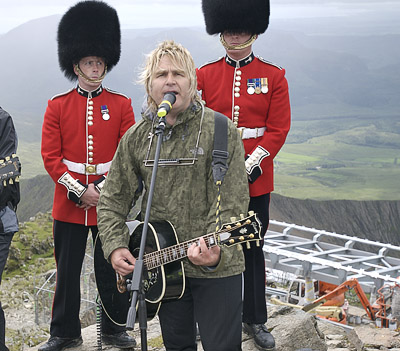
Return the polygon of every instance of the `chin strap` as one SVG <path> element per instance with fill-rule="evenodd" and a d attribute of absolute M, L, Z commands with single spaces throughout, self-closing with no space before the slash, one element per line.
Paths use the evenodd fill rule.
<path fill-rule="evenodd" d="M 226 42 L 222 33 L 220 35 L 220 40 L 222 44 L 226 50 L 238 50 L 243 49 L 252 45 L 257 38 L 257 34 L 252 35 L 249 40 L 241 44 L 235 45 L 230 45 Z"/>
<path fill-rule="evenodd" d="M 78 64 L 75 64 L 76 71 L 78 72 L 79 76 L 86 80 L 87 82 L 92 83 L 101 83 L 105 77 L 105 76 L 107 72 L 107 65 L 105 68 L 103 73 L 100 77 L 96 79 L 92 79 L 86 76 L 80 69 Z"/>

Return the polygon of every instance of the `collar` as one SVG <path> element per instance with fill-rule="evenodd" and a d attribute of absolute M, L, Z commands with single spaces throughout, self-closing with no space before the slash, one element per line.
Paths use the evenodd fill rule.
<path fill-rule="evenodd" d="M 192 101 L 188 107 L 185 111 L 183 111 L 177 115 L 176 121 L 174 125 L 175 126 L 179 124 L 183 123 L 190 119 L 191 119 L 196 116 L 196 113 L 200 110 L 201 106 L 199 102 L 197 101 Z"/>
<path fill-rule="evenodd" d="M 80 87 L 78 83 L 76 90 L 78 93 L 78 94 L 87 98 L 94 98 L 98 96 L 102 93 L 103 89 L 102 85 L 99 86 L 96 90 L 92 91 L 87 91 Z"/>
<path fill-rule="evenodd" d="M 233 59 L 227 55 L 225 57 L 225 62 L 231 66 L 237 68 L 245 66 L 249 64 L 253 61 L 255 56 L 254 57 L 253 51 L 251 54 L 244 58 L 238 61 L 237 61 Z"/>

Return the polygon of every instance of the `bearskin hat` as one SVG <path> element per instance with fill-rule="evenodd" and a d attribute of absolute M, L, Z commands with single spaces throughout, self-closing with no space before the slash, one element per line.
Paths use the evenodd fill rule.
<path fill-rule="evenodd" d="M 104 2 L 100 1 L 89 0 L 79 2 L 68 10 L 63 16 L 59 24 L 57 36 L 58 46 L 58 57 L 61 70 L 67 78 L 73 81 L 77 78 L 73 69 L 73 64 L 78 63 L 83 57 L 92 56 L 96 56 L 104 58 L 109 72 L 120 60 L 121 44 L 121 36 L 119 20 L 116 10 Z"/>
<path fill-rule="evenodd" d="M 270 9 L 269 0 L 202 0 L 202 8 L 205 20 L 206 28 L 207 33 L 211 35 L 221 33 L 228 31 L 238 33 L 246 32 L 252 34 L 261 34 L 265 32 L 269 24 Z"/>

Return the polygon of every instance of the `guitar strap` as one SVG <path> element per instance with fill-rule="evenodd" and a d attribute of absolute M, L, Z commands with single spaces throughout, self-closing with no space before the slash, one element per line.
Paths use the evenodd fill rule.
<path fill-rule="evenodd" d="M 228 146 L 227 119 L 229 119 L 224 115 L 218 112 L 214 112 L 215 121 L 214 140 L 214 148 L 212 153 L 213 159 L 212 164 L 214 183 L 218 188 L 218 192 L 216 208 L 216 232 L 218 232 L 221 226 L 220 212 L 221 196 L 221 186 L 225 175 L 228 169 L 227 160 L 229 154 L 227 150 Z"/>
<path fill-rule="evenodd" d="M 216 185 L 220 185 L 223 181 L 225 175 L 228 169 L 227 160 L 229 154 L 227 150 L 228 146 L 227 119 L 225 115 L 215 111 L 214 114 L 215 119 L 214 142 L 214 148 L 212 153 L 213 159 L 212 164 L 214 181 Z"/>

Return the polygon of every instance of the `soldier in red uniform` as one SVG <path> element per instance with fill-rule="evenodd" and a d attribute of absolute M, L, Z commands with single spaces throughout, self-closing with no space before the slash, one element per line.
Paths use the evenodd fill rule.
<path fill-rule="evenodd" d="M 49 102 L 43 121 L 41 150 L 45 168 L 56 184 L 52 214 L 54 219 L 53 231 L 54 239 L 54 251 L 57 268 L 57 280 L 53 304 L 50 332 L 50 339 L 38 349 L 41 351 L 57 351 L 77 346 L 82 343 L 79 315 L 80 303 L 80 274 L 85 252 L 88 234 L 90 229 L 94 242 L 98 234 L 96 208 L 97 202 L 115 151 L 122 136 L 135 122 L 130 98 L 102 86 L 102 81 L 107 73 L 118 63 L 120 56 L 120 28 L 117 12 L 105 3 L 97 1 L 82 1 L 69 9 L 61 19 L 58 29 L 58 54 L 60 66 L 66 77 L 72 81 L 78 79 L 78 85 L 67 92 L 53 97 Z M 130 348 L 136 345 L 135 339 L 127 334 L 124 326 L 116 324 L 103 312 L 102 321 L 102 342 L 122 348 Z M 115 305 L 109 307 L 127 314 L 129 299 L 120 298 L 115 283 L 115 273 L 112 269 L 101 267 L 109 273 L 95 277 L 109 287 L 110 300 L 114 300 Z M 104 260 L 95 260 L 95 265 L 112 267 Z"/>
<path fill-rule="evenodd" d="M 290 127 L 290 108 L 288 88 L 284 69 L 253 54 L 252 43 L 267 29 L 269 22 L 269 0 L 203 0 L 202 5 L 208 34 L 220 34 L 220 40 L 226 51 L 226 56 L 204 65 L 197 70 L 198 90 L 202 92 L 202 97 L 208 107 L 222 113 L 231 118 L 241 133 L 247 157 L 245 163 L 249 181 L 250 201 L 249 208 L 257 213 L 262 223 L 264 235 L 268 227 L 270 194 L 273 190 L 273 160 L 283 145 Z M 262 245 L 257 246 L 253 243 L 249 250 L 244 249 L 246 270 L 244 276 L 243 330 L 253 336 L 256 344 L 261 350 L 275 350 L 275 340 L 266 327 L 267 315 L 265 295 L 265 265 Z"/>

